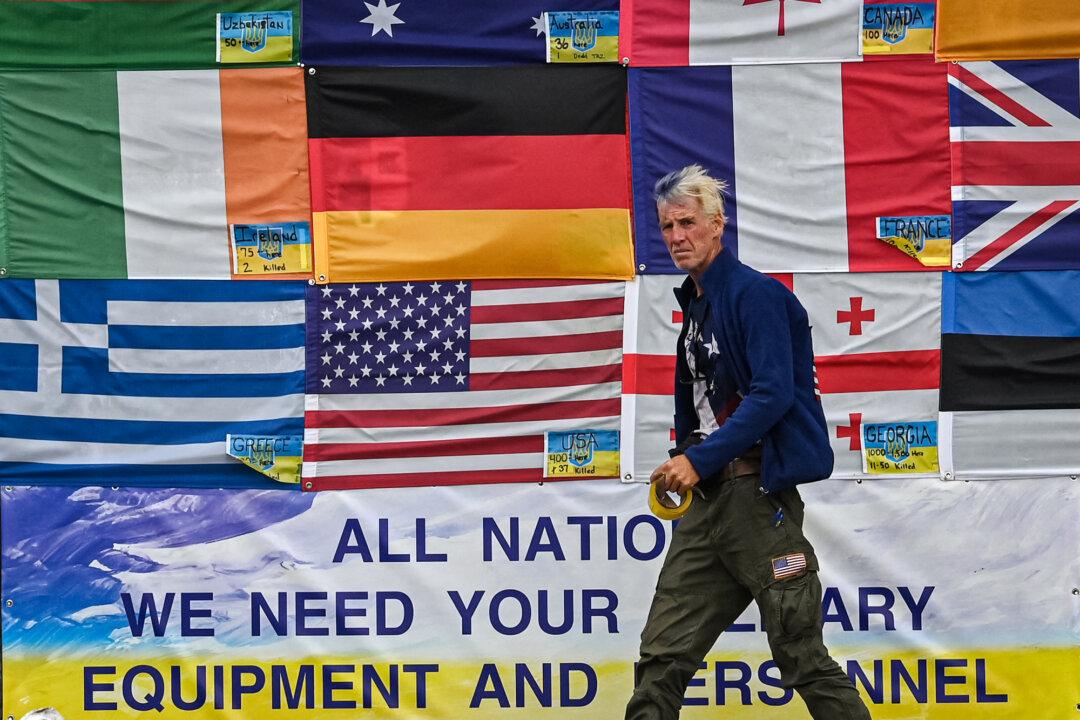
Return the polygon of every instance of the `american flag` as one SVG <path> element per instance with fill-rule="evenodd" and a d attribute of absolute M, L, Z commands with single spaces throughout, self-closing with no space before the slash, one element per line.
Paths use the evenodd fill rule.
<path fill-rule="evenodd" d="M 552 281 L 453 281 L 331 285 L 308 288 L 307 402 L 303 475 L 307 489 L 543 480 L 543 444 L 545 431 L 619 429 L 624 282 L 586 282 Z"/>
<path fill-rule="evenodd" d="M 805 571 L 807 567 L 806 559 L 804 553 L 795 553 L 772 559 L 772 568 L 774 580 L 778 580 L 799 575 Z"/>
<path fill-rule="evenodd" d="M 971 62 L 951 65 L 949 69 L 954 216 L 953 268 L 960 270 L 1031 270 L 1080 268 L 1080 84 L 1080 60 L 1053 61 Z"/>

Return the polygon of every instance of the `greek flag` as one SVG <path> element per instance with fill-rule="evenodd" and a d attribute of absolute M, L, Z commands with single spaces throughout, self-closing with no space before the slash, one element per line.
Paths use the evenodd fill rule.
<path fill-rule="evenodd" d="M 0 283 L 0 481 L 9 484 L 89 483 L 105 485 L 246 486 L 271 483 L 225 455 L 226 434 L 300 435 L 303 429 L 304 375 L 304 282 L 11 280 Z"/>

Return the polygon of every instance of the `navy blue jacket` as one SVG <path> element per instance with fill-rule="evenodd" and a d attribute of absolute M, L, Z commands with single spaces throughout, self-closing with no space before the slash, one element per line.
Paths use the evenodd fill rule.
<path fill-rule="evenodd" d="M 792 293 L 780 283 L 744 265 L 725 247 L 704 273 L 700 281 L 710 309 L 709 327 L 721 351 L 716 361 L 717 387 L 734 386 L 743 398 L 734 413 L 703 442 L 686 450 L 686 455 L 702 479 L 715 474 L 761 439 L 762 443 L 762 487 L 770 492 L 829 477 L 834 464 L 824 413 L 815 390 L 812 339 L 806 311 Z M 675 383 L 675 430 L 678 443 L 699 427 L 690 384 Z M 696 291 L 691 277 L 675 293 L 684 312 Z M 677 373 L 687 371 L 681 336 L 677 351 Z"/>

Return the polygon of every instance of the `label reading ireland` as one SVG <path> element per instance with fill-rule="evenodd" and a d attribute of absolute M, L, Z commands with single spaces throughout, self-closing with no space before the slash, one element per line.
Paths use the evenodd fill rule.
<path fill-rule="evenodd" d="M 248 63 L 287 62 L 292 60 L 293 34 L 292 11 L 273 11 L 269 12 L 217 13 L 216 61 L 223 64 Z"/>
<path fill-rule="evenodd" d="M 919 422 L 901 422 L 870 424 L 863 425 L 863 472 L 877 475 L 936 474 L 939 469 L 936 421 Z"/>
<path fill-rule="evenodd" d="M 877 238 L 896 247 L 925 266 L 930 267 L 948 267 L 951 263 L 952 242 L 951 233 L 951 217 L 947 215 L 928 216 L 876 217 L 876 234 Z"/>
<path fill-rule="evenodd" d="M 230 225 L 233 250 L 233 273 L 239 275 L 259 275 L 309 272 L 311 268 L 311 231 L 307 221 L 261 225 Z"/>
<path fill-rule="evenodd" d="M 927 2 L 914 3 L 865 4 L 863 8 L 862 27 L 862 53 L 867 54 L 927 54 L 933 52 L 935 4 Z"/>
<path fill-rule="evenodd" d="M 544 478 L 554 478 L 618 477 L 620 461 L 620 431 L 606 430 L 576 430 L 563 432 L 549 432 L 544 434 L 545 458 Z"/>
<path fill-rule="evenodd" d="M 547 63 L 583 62 L 618 62 L 619 28 L 619 11 L 582 11 L 578 12 L 548 12 L 544 14 L 547 40 Z"/>
<path fill-rule="evenodd" d="M 264 436 L 227 434 L 226 453 L 269 478 L 284 483 L 299 483 L 301 469 L 303 440 L 302 436 Z"/>

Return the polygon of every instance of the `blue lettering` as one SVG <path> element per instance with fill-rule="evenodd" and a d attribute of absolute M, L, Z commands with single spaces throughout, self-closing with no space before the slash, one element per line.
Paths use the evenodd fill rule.
<path fill-rule="evenodd" d="M 114 702 L 98 702 L 95 697 L 96 692 L 108 692 L 114 690 L 114 682 L 96 682 L 96 676 L 105 674 L 114 675 L 116 671 L 116 666 L 84 666 L 83 671 L 83 699 L 84 709 L 88 711 L 117 710 L 118 705 Z"/>

